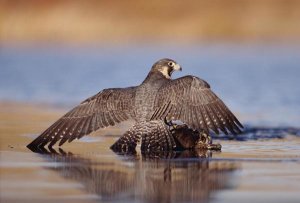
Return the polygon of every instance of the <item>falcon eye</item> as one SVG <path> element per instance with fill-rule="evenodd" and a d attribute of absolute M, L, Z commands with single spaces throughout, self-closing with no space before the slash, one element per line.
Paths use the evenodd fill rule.
<path fill-rule="evenodd" d="M 175 63 L 173 62 L 168 62 L 168 66 L 173 68 L 175 65 Z"/>

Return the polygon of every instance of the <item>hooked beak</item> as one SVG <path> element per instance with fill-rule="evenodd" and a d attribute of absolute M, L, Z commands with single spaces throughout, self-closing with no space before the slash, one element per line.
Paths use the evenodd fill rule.
<path fill-rule="evenodd" d="M 173 69 L 176 71 L 182 71 L 182 67 L 178 64 L 176 64 Z"/>

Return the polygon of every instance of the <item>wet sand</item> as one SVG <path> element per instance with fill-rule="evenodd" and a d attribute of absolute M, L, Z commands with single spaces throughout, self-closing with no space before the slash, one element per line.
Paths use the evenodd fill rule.
<path fill-rule="evenodd" d="M 41 154 L 31 152 L 26 146 L 30 141 L 69 109 L 57 108 L 44 105 L 25 104 L 6 102 L 0 102 L 0 149 L 1 153 L 0 162 L 0 202 L 232 202 L 300 202 L 300 138 L 299 133 L 287 133 L 282 136 L 273 136 L 270 128 L 270 137 L 263 139 L 256 139 L 259 135 L 254 139 L 249 138 L 245 141 L 218 139 L 214 141 L 223 144 L 222 152 L 184 152 L 175 154 L 145 155 L 139 154 L 129 156 L 117 155 L 108 148 L 126 129 L 130 122 L 114 127 L 102 130 L 73 143 L 64 145 L 63 151 L 57 148 L 53 152 L 45 151 Z"/>

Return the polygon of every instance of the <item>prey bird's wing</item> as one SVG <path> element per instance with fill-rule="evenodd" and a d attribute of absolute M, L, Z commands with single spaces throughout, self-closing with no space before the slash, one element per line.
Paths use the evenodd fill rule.
<path fill-rule="evenodd" d="M 165 85 L 161 87 L 156 96 L 154 113 L 151 119 L 161 119 L 168 118 L 174 120 L 180 120 L 185 123 L 191 128 L 199 130 L 203 130 L 208 134 L 210 129 L 219 135 L 219 129 L 228 135 L 228 131 L 234 134 L 240 133 L 243 126 L 234 115 L 210 88 L 209 84 L 205 81 L 193 76 L 186 76 L 171 81 Z"/>
<path fill-rule="evenodd" d="M 67 141 L 71 142 L 72 141 L 90 133 L 100 128 L 111 126 L 134 117 L 134 109 L 135 87 L 128 88 L 124 88 L 106 89 L 87 99 L 67 113 L 47 129 L 29 145 L 33 147 L 44 146 L 49 143 L 50 148 L 53 145 L 60 140 L 60 146 Z"/>

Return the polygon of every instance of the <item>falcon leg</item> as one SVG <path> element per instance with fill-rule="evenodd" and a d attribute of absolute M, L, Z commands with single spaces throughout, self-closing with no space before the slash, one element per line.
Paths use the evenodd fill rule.
<path fill-rule="evenodd" d="M 172 120 L 168 121 L 166 117 L 164 120 L 164 123 L 168 126 L 173 127 L 176 125 L 174 124 L 173 124 Z"/>

